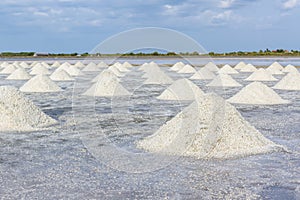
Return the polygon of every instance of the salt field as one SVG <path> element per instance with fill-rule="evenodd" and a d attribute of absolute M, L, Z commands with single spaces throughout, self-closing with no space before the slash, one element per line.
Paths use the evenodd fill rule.
<path fill-rule="evenodd" d="M 110 59 L 96 60 L 39 59 L 33 60 L 0 60 L 0 107 L 1 111 L 0 134 L 0 199 L 296 199 L 300 199 L 300 93 L 299 86 L 300 58 L 214 59 L 127 59 L 121 58 L 114 60 Z M 271 67 L 271 71 L 259 70 Z"/>

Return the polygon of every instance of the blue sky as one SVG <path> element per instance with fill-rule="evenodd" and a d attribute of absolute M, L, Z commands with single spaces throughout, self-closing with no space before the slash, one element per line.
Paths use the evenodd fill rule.
<path fill-rule="evenodd" d="M 279 48 L 290 49 L 300 49 L 300 0 L 187 0 L 183 1 L 173 0 L 129 0 L 125 1 L 83 0 L 0 0 L 0 7 L 1 20 L 0 25 L 0 51 L 69 52 L 89 52 L 99 43 L 112 35 L 135 28 L 150 27 L 160 27 L 173 29 L 192 37 L 208 51 L 225 52 L 242 50 L 249 51 L 268 48 L 273 49 Z"/>

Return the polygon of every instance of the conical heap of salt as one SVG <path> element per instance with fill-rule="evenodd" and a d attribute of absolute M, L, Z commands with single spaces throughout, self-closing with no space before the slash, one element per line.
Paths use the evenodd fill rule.
<path fill-rule="evenodd" d="M 284 69 L 282 65 L 277 62 L 275 62 L 268 67 L 268 68 L 272 69 L 276 69 L 280 71 Z"/>
<path fill-rule="evenodd" d="M 36 106 L 15 88 L 10 86 L 1 86 L 0 89 L 0 131 L 8 132 L 15 131 L 31 131 L 46 127 L 53 125 L 57 123 L 57 121 L 43 113 L 41 109 Z"/>
<path fill-rule="evenodd" d="M 66 62 L 62 64 L 56 69 L 62 69 L 66 71 L 69 67 L 70 67 L 72 66 L 68 63 Z"/>
<path fill-rule="evenodd" d="M 103 78 L 114 78 L 118 80 L 116 81 L 120 81 L 118 77 L 110 70 L 108 69 L 106 69 L 104 70 L 91 81 L 92 82 L 94 83 L 99 82 L 97 81 Z"/>
<path fill-rule="evenodd" d="M 239 92 L 227 101 L 231 103 L 244 104 L 267 105 L 284 104 L 289 103 L 289 101 L 282 99 L 275 91 L 264 84 L 260 82 L 253 82 L 246 86 Z"/>
<path fill-rule="evenodd" d="M 197 80 L 209 80 L 214 79 L 216 75 L 212 72 L 207 69 L 208 68 L 203 67 L 192 76 L 191 75 L 190 79 Z"/>
<path fill-rule="evenodd" d="M 238 87 L 242 86 L 242 85 L 233 79 L 230 75 L 226 74 L 220 74 L 214 78 L 208 85 L 207 83 L 207 86 L 214 87 Z"/>
<path fill-rule="evenodd" d="M 12 64 L 7 65 L 9 66 L 3 67 L 5 68 L 1 70 L 0 74 L 10 74 L 16 70 L 18 68 L 16 67 Z"/>
<path fill-rule="evenodd" d="M 150 136 L 145 138 L 137 143 L 137 147 L 150 152 L 181 156 L 191 156 L 200 159 L 225 159 L 241 157 L 257 154 L 267 153 L 284 150 L 284 147 L 276 144 L 266 138 L 254 127 L 246 121 L 236 109 L 222 98 L 214 94 L 208 94 L 198 99 L 165 124 L 159 128 L 157 132 Z"/>
<path fill-rule="evenodd" d="M 125 75 L 114 65 L 113 65 L 108 68 L 108 69 L 114 73 L 117 77 L 124 77 Z"/>
<path fill-rule="evenodd" d="M 85 68 L 85 66 L 82 62 L 78 61 L 79 62 L 76 62 L 74 66 L 80 69 Z"/>
<path fill-rule="evenodd" d="M 3 62 L 2 64 L 1 62 L 1 66 L 0 64 L 1 68 L 4 68 L 10 65 L 9 64 L 8 62 Z"/>
<path fill-rule="evenodd" d="M 260 68 L 260 69 L 252 73 L 249 77 L 244 80 L 249 81 L 276 81 L 278 80 L 274 77 L 272 75 L 270 72 L 262 68 Z"/>
<path fill-rule="evenodd" d="M 240 71 L 241 72 L 253 72 L 257 71 L 256 67 L 251 64 L 248 64 L 244 66 Z"/>
<path fill-rule="evenodd" d="M 90 96 L 102 96 L 106 97 L 117 96 L 126 96 L 130 95 L 130 91 L 129 93 L 118 81 L 117 78 L 113 77 L 103 77 L 100 79 L 87 90 L 83 95 Z"/>
<path fill-rule="evenodd" d="M 81 70 L 74 66 L 71 66 L 67 67 L 64 69 L 69 75 L 74 76 L 80 76 L 84 75 L 81 71 Z"/>
<path fill-rule="evenodd" d="M 59 67 L 60 65 L 61 64 L 57 61 L 55 61 L 51 66 L 55 68 Z"/>
<path fill-rule="evenodd" d="M 145 63 L 141 65 L 138 69 L 140 71 L 144 71 L 149 65 L 149 63 Z"/>
<path fill-rule="evenodd" d="M 282 71 L 282 72 L 291 73 L 299 73 L 299 72 L 296 67 L 290 64 L 286 66 Z"/>
<path fill-rule="evenodd" d="M 268 71 L 273 75 L 280 75 L 285 74 L 283 72 L 275 68 L 268 67 L 266 70 Z"/>
<path fill-rule="evenodd" d="M 122 65 L 123 67 L 129 69 L 127 68 L 132 68 L 133 67 L 130 63 L 126 61 L 126 63 L 125 61 Z"/>
<path fill-rule="evenodd" d="M 49 70 L 48 71 L 47 67 L 39 63 L 37 64 L 31 69 L 30 74 L 32 75 L 36 75 L 40 74 L 41 75 L 47 75 L 51 74 Z"/>
<path fill-rule="evenodd" d="M 46 68 L 50 68 L 49 64 L 45 62 L 41 62 L 41 65 L 45 66 Z"/>
<path fill-rule="evenodd" d="M 280 81 L 273 87 L 274 89 L 287 90 L 300 90 L 300 73 L 290 73 L 283 77 L 281 81 Z"/>
<path fill-rule="evenodd" d="M 238 74 L 239 72 L 231 67 L 231 66 L 227 64 L 223 66 L 218 72 L 220 74 Z"/>
<path fill-rule="evenodd" d="M 234 68 L 234 69 L 239 70 L 245 67 L 247 65 L 243 62 L 239 62 Z"/>
<path fill-rule="evenodd" d="M 130 70 L 126 68 L 126 67 L 119 63 L 120 64 L 116 64 L 112 65 L 115 66 L 120 72 L 125 73 L 130 71 Z"/>
<path fill-rule="evenodd" d="M 185 65 L 185 64 L 181 62 L 178 62 L 176 63 L 168 70 L 173 71 L 178 71 L 182 69 Z"/>
<path fill-rule="evenodd" d="M 186 65 L 181 69 L 176 73 L 195 73 L 196 71 L 196 69 L 190 65 L 188 64 Z"/>
<path fill-rule="evenodd" d="M 96 71 L 101 71 L 101 70 L 94 62 L 90 62 L 87 66 L 82 69 L 82 71 L 93 71 L 91 72 Z"/>
<path fill-rule="evenodd" d="M 199 87 L 192 82 L 187 79 L 183 78 L 185 79 L 180 79 L 176 81 L 165 90 L 162 93 L 162 94 L 157 97 L 157 99 L 170 100 L 180 100 L 178 101 L 184 100 L 182 101 L 189 100 L 193 100 L 198 96 L 202 96 L 204 93 Z"/>
<path fill-rule="evenodd" d="M 19 64 L 22 68 L 29 68 L 29 65 L 25 62 L 24 61 Z"/>
<path fill-rule="evenodd" d="M 146 78 L 148 79 L 144 81 L 144 84 L 169 84 L 173 83 L 172 77 L 171 79 L 167 74 L 166 74 L 157 66 L 153 65 L 149 65 L 149 67 L 145 69 L 145 71 L 146 73 L 141 77 Z"/>
<path fill-rule="evenodd" d="M 210 62 L 208 63 L 204 66 L 204 67 L 213 72 L 215 72 L 219 71 L 219 69 L 217 65 L 211 62 Z"/>
<path fill-rule="evenodd" d="M 51 74 L 50 79 L 54 81 L 71 81 L 76 80 L 68 74 L 65 70 L 61 69 L 60 70 L 56 70 Z"/>
<path fill-rule="evenodd" d="M 11 80 L 27 80 L 31 78 L 31 76 L 26 72 L 24 68 L 21 67 L 17 69 L 6 78 L 6 79 Z"/>
<path fill-rule="evenodd" d="M 99 62 L 97 66 L 100 68 L 108 68 L 108 66 L 105 62 L 101 61 L 100 64 Z"/>
<path fill-rule="evenodd" d="M 50 78 L 45 75 L 36 75 L 36 76 L 27 81 L 20 89 L 20 91 L 25 92 L 37 92 L 41 93 L 50 92 L 59 92 L 63 90 L 53 82 Z"/>

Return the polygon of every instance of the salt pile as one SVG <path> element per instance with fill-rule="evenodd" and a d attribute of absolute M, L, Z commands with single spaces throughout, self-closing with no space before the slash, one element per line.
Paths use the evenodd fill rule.
<path fill-rule="evenodd" d="M 106 97 L 119 96 L 126 96 L 130 95 L 130 92 L 125 89 L 118 81 L 117 78 L 113 77 L 103 77 L 100 79 L 87 90 L 83 95 L 90 96 L 102 96 Z"/>
<path fill-rule="evenodd" d="M 121 72 L 120 72 L 118 68 L 114 65 L 113 65 L 108 68 L 108 69 L 112 71 L 117 77 L 121 77 L 126 76 Z"/>
<path fill-rule="evenodd" d="M 228 99 L 228 102 L 232 103 L 241 104 L 245 104 L 266 105 L 285 104 L 289 103 L 289 101 L 282 99 L 275 91 L 264 84 L 260 82 L 254 82 L 244 87 L 242 90 L 232 97 Z"/>
<path fill-rule="evenodd" d="M 0 67 L 1 65 L 1 68 L 5 68 L 5 67 L 9 66 L 9 63 L 5 61 L 6 62 L 1 63 Z"/>
<path fill-rule="evenodd" d="M 190 77 L 190 79 L 197 80 L 209 80 L 214 79 L 216 75 L 212 72 L 207 69 L 208 68 L 203 67 L 198 71 L 194 74 L 194 75 Z"/>
<path fill-rule="evenodd" d="M 124 66 L 121 64 L 119 63 L 117 64 L 112 65 L 114 66 L 121 72 L 125 73 L 131 71 L 129 70 Z"/>
<path fill-rule="evenodd" d="M 108 68 L 108 66 L 105 62 L 101 61 L 100 64 L 99 62 L 97 66 L 100 68 Z"/>
<path fill-rule="evenodd" d="M 244 80 L 249 81 L 276 81 L 278 80 L 274 77 L 272 75 L 270 72 L 262 68 L 260 68 L 260 69 L 252 73 L 249 77 Z"/>
<path fill-rule="evenodd" d="M 146 73 L 143 77 L 147 78 L 148 79 L 144 81 L 144 84 L 169 84 L 173 83 L 173 82 L 172 78 L 171 78 L 161 70 L 160 70 L 158 66 L 158 70 L 155 66 L 150 67 L 146 69 Z"/>
<path fill-rule="evenodd" d="M 41 62 L 41 66 L 42 65 L 47 68 L 50 68 L 49 64 L 45 62 Z"/>
<path fill-rule="evenodd" d="M 26 72 L 24 68 L 21 67 L 19 68 L 9 75 L 6 79 L 11 80 L 27 80 L 31 78 L 31 76 Z"/>
<path fill-rule="evenodd" d="M 213 72 L 215 72 L 219 71 L 219 70 L 218 66 L 211 62 L 210 62 L 208 63 L 204 66 L 204 67 Z"/>
<path fill-rule="evenodd" d="M 121 65 L 125 68 L 132 68 L 133 67 L 130 63 L 126 61 L 127 62 L 125 62 Z"/>
<path fill-rule="evenodd" d="M 37 74 L 42 75 L 47 75 L 51 74 L 49 70 L 48 71 L 47 67 L 39 63 L 37 64 L 31 69 L 30 74 L 33 75 L 39 75 Z"/>
<path fill-rule="evenodd" d="M 99 82 L 97 81 L 103 78 L 113 78 L 117 79 L 118 82 L 119 80 L 119 79 L 111 70 L 107 69 L 105 70 L 104 70 L 91 81 L 92 82 L 94 83 Z"/>
<path fill-rule="evenodd" d="M 36 76 L 27 81 L 20 89 L 20 91 L 25 92 L 38 92 L 42 93 L 49 92 L 59 92 L 63 90 L 53 82 L 50 78 L 45 75 L 36 75 Z"/>
<path fill-rule="evenodd" d="M 220 74 L 212 80 L 208 85 L 207 83 L 207 86 L 214 87 L 238 87 L 242 86 L 242 85 L 233 79 L 230 75 L 226 74 Z"/>
<path fill-rule="evenodd" d="M 201 96 L 204 94 L 202 90 L 196 85 L 192 82 L 187 79 L 183 78 L 185 79 L 180 79 L 176 81 L 165 90 L 162 93 L 162 94 L 157 97 L 157 99 L 170 100 L 180 100 L 178 101 L 184 100 L 182 101 L 189 100 L 195 100 L 196 97 Z"/>
<path fill-rule="evenodd" d="M 239 62 L 234 68 L 234 69 L 239 70 L 245 67 L 247 65 L 243 62 Z"/>
<path fill-rule="evenodd" d="M 36 106 L 15 88 L 10 86 L 0 86 L 0 114 L 1 118 L 0 123 L 0 131 L 3 132 L 19 131 L 17 132 L 26 131 L 30 131 L 37 130 L 43 128 L 48 127 L 57 123 L 57 121 L 43 113 L 41 109 Z"/>
<path fill-rule="evenodd" d="M 10 74 L 16 70 L 18 68 L 16 67 L 12 64 L 10 64 L 6 66 L 6 68 L 5 66 L 3 70 L 1 70 L 0 74 Z"/>
<path fill-rule="evenodd" d="M 286 66 L 282 71 L 282 72 L 291 73 L 299 73 L 299 72 L 295 66 L 289 64 L 289 65 Z"/>
<path fill-rule="evenodd" d="M 140 71 L 144 71 L 147 67 L 148 69 L 149 64 L 150 63 L 145 63 L 141 65 L 138 69 Z"/>
<path fill-rule="evenodd" d="M 240 71 L 241 72 L 253 72 L 257 71 L 256 67 L 251 64 L 247 64 L 247 65 L 243 67 Z"/>
<path fill-rule="evenodd" d="M 273 87 L 274 89 L 285 90 L 300 90 L 300 74 L 298 73 L 290 73 L 283 77 L 281 81 L 280 81 Z"/>
<path fill-rule="evenodd" d="M 178 71 L 182 69 L 185 65 L 185 64 L 181 62 L 178 62 L 176 63 L 168 70 L 173 71 Z"/>
<path fill-rule="evenodd" d="M 19 64 L 19 66 L 23 68 L 29 68 L 29 65 L 25 62 L 24 61 Z"/>
<path fill-rule="evenodd" d="M 179 73 L 195 73 L 196 71 L 196 69 L 190 65 L 188 64 L 186 65 L 181 69 L 177 72 Z"/>
<path fill-rule="evenodd" d="M 86 67 L 85 66 L 82 62 L 78 61 L 79 62 L 76 62 L 74 66 L 81 69 L 82 68 Z"/>
<path fill-rule="evenodd" d="M 82 71 L 92 72 L 95 71 L 101 71 L 101 70 L 94 62 L 90 62 L 87 66 L 82 69 Z"/>
<path fill-rule="evenodd" d="M 60 65 L 61 64 L 57 61 L 55 61 L 51 66 L 55 68 L 59 67 Z"/>
<path fill-rule="evenodd" d="M 62 69 L 64 69 L 69 75 L 74 76 L 80 76 L 84 75 L 81 71 L 81 70 L 74 66 L 70 66 L 68 67 L 62 67 Z"/>
<path fill-rule="evenodd" d="M 276 69 L 280 71 L 284 69 L 282 65 L 281 65 L 277 62 L 275 62 L 268 67 L 268 68 L 272 69 Z"/>
<path fill-rule="evenodd" d="M 223 66 L 218 72 L 220 74 L 238 74 L 239 72 L 232 68 L 230 65 L 227 64 Z"/>
<path fill-rule="evenodd" d="M 61 69 L 58 70 L 56 70 L 51 74 L 50 79 L 54 81 L 71 81 L 76 80 L 70 76 L 65 70 Z"/>
<path fill-rule="evenodd" d="M 181 156 L 191 156 L 200 159 L 225 159 L 241 157 L 257 154 L 268 153 L 276 151 L 280 151 L 284 149 L 283 147 L 274 143 L 266 138 L 243 118 L 239 112 L 222 98 L 214 94 L 209 94 L 199 98 L 189 106 L 165 124 L 159 128 L 157 132 L 150 136 L 145 138 L 137 143 L 137 147 L 150 152 Z"/>
<path fill-rule="evenodd" d="M 283 72 L 277 69 L 268 67 L 266 70 L 268 71 L 273 75 L 282 75 L 283 73 Z"/>

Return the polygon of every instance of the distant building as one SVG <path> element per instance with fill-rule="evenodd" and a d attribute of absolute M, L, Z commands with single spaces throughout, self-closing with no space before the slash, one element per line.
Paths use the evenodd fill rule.
<path fill-rule="evenodd" d="M 35 57 L 40 56 L 49 56 L 49 53 L 36 52 L 36 54 L 35 52 L 33 56 Z"/>

